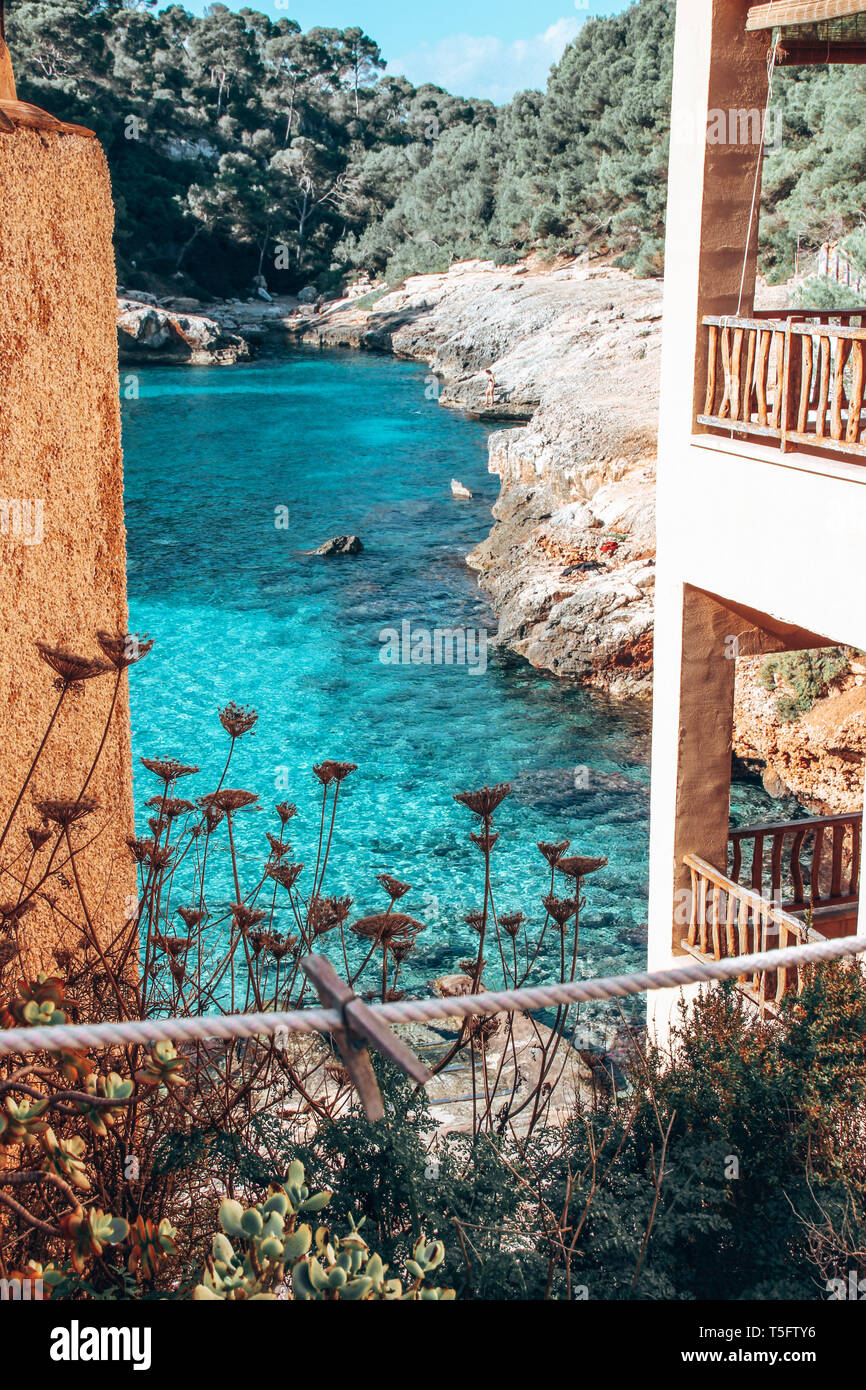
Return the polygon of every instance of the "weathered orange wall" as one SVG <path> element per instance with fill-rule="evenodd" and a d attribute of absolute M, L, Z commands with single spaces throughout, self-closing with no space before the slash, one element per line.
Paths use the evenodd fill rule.
<path fill-rule="evenodd" d="M 54 707 L 53 674 L 36 654 L 36 639 L 89 655 L 97 653 L 96 629 L 127 630 L 125 542 L 115 316 L 115 276 L 112 246 L 113 208 L 106 160 L 97 142 L 77 135 L 22 129 L 0 136 L 0 499 L 43 501 L 43 539 L 26 545 L 22 535 L 0 534 L 0 830 Z M 120 700 L 100 769 L 88 790 L 102 809 L 72 835 L 77 839 L 106 828 L 82 862 L 86 887 L 104 932 L 119 924 L 136 882 L 124 840 L 133 825 L 127 676 L 123 677 Z M 77 796 L 98 744 L 113 689 L 114 673 L 86 683 L 80 695 L 67 698 L 32 788 L 41 797 Z M 38 964 L 49 966 L 59 927 L 40 910 L 24 919 L 24 935 Z M 38 824 L 29 792 L 0 858 L 5 865 L 24 843 L 26 826 Z M 57 905 L 78 918 L 74 895 L 59 888 Z M 15 884 L 7 876 L 0 880 L 0 903 L 14 896 Z"/>

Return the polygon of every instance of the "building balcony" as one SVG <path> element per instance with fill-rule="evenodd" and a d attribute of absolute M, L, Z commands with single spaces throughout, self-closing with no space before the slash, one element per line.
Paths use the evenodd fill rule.
<path fill-rule="evenodd" d="M 866 459 L 866 419 L 863 400 L 866 393 L 866 309 L 843 311 L 793 310 L 755 311 L 751 317 L 704 317 L 707 363 L 703 413 L 696 416 L 699 427 L 739 438 L 753 437 L 783 453 L 794 450 L 832 458 Z"/>
<path fill-rule="evenodd" d="M 855 934 L 857 925 L 862 817 L 859 813 L 760 825 L 731 831 L 726 873 L 691 854 L 683 858 L 691 876 L 688 926 L 680 948 L 701 960 L 712 961 Z M 803 972 L 794 967 L 776 971 L 760 971 L 737 980 L 740 988 L 764 1011 L 773 1012 L 786 995 L 800 991 Z"/>

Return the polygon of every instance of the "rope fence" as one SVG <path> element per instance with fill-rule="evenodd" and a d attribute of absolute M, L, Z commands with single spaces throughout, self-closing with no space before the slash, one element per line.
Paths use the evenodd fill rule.
<path fill-rule="evenodd" d="M 866 953 L 866 935 L 758 953 L 715 962 L 692 961 L 660 971 L 636 973 L 575 982 L 369 1006 L 381 1024 L 393 1025 L 512 1012 L 530 1012 L 553 1007 L 628 997 L 671 988 L 736 979 L 762 971 L 827 962 Z M 0 1030 L 0 1055 L 104 1047 L 131 1043 L 150 1044 L 160 1041 L 182 1042 L 283 1035 L 291 1033 L 327 1033 L 347 1027 L 344 1010 L 318 1008 L 283 1012 L 32 1027 Z"/>

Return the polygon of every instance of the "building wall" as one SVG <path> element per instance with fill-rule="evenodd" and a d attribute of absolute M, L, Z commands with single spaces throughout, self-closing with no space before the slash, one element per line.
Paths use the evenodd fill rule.
<path fill-rule="evenodd" d="M 57 700 L 52 673 L 36 654 L 37 638 L 88 655 L 97 654 L 96 629 L 126 631 L 126 567 L 112 241 L 113 210 L 107 165 L 98 142 L 77 135 L 21 129 L 0 136 L 0 499 L 9 503 L 0 554 L 0 828 L 4 823 Z M 81 861 L 85 890 L 104 932 L 120 920 L 136 882 L 124 839 L 133 827 L 127 679 L 125 675 L 101 766 L 89 790 L 101 809 L 78 833 L 104 831 L 96 845 Z M 114 682 L 113 674 L 86 683 L 80 695 L 68 697 L 35 775 L 31 791 L 42 797 L 77 796 L 103 733 Z M 58 912 L 53 921 L 41 910 L 24 919 L 24 936 L 33 953 L 30 965 L 50 967 L 54 941 L 68 932 L 61 915 L 80 916 L 73 896 L 57 885 Z M 1 854 L 4 865 L 25 845 L 26 826 L 39 824 L 28 793 Z M 0 883 L 0 902 L 14 896 L 14 883 L 6 876 Z M 24 505 L 19 524 L 15 504 Z"/>
<path fill-rule="evenodd" d="M 745 35 L 748 0 L 691 0 L 678 6 L 671 145 L 659 440 L 652 813 L 650 863 L 650 969 L 670 963 L 680 928 L 674 920 L 676 893 L 689 886 L 681 855 L 695 852 L 724 870 L 728 817 L 732 684 L 736 637 L 748 626 L 727 607 L 755 609 L 765 617 L 767 641 L 781 628 L 794 629 L 789 645 L 810 646 L 795 631 L 861 647 L 866 646 L 866 593 L 862 580 L 866 531 L 866 466 L 793 454 L 695 431 L 694 419 L 703 402 L 706 361 L 704 315 L 749 314 L 753 306 L 759 144 L 711 144 L 706 137 L 708 113 L 763 109 L 766 101 L 768 35 Z M 650 1015 L 662 1034 L 676 996 L 669 992 L 650 999 Z"/>

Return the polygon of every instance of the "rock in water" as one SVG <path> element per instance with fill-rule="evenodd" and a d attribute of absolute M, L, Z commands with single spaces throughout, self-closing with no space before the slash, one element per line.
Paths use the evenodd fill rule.
<path fill-rule="evenodd" d="M 472 499 L 473 493 L 457 480 L 452 478 L 451 483 L 451 490 L 452 494 L 455 498 L 466 499 Z"/>
<path fill-rule="evenodd" d="M 239 336 L 225 332 L 215 320 L 201 315 L 180 313 L 127 298 L 118 300 L 117 312 L 118 351 L 120 363 L 136 363 L 157 360 L 188 363 L 194 365 L 231 365 L 250 354 L 248 344 Z"/>
<path fill-rule="evenodd" d="M 345 535 L 331 539 L 316 549 L 315 554 L 325 556 L 342 555 L 340 554 L 353 555 L 360 553 L 364 548 L 360 538 L 354 535 Z"/>

